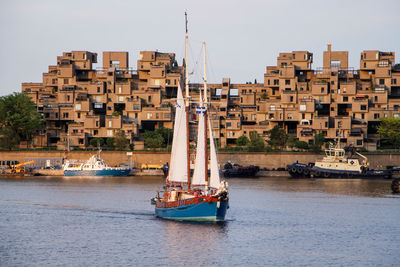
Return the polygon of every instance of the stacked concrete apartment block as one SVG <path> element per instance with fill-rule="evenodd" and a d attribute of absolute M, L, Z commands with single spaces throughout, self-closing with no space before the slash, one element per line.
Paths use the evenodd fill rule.
<path fill-rule="evenodd" d="M 323 67 L 312 70 L 313 54 L 307 51 L 294 51 L 290 53 L 280 53 L 275 66 L 267 66 L 263 84 L 259 83 L 232 84 L 229 78 L 223 78 L 221 84 L 209 84 L 209 97 L 212 103 L 209 113 L 214 134 L 222 147 L 235 145 L 236 139 L 242 135 L 250 136 L 255 131 L 267 141 L 268 131 L 277 125 L 300 140 L 312 143 L 315 134 L 323 133 L 328 141 L 340 137 L 342 142 L 370 150 L 375 150 L 379 140 L 376 130 L 382 117 L 400 117 L 400 66 L 395 64 L 395 52 L 365 51 L 361 52 L 360 69 L 356 70 L 348 66 L 348 51 L 332 51 L 329 44 L 323 55 Z M 140 58 L 137 62 L 137 71 L 129 68 L 127 52 L 103 52 L 103 68 L 93 69 L 93 63 L 97 63 L 97 54 L 85 51 L 72 51 L 57 57 L 57 66 L 50 66 L 41 83 L 22 83 L 22 92 L 30 96 L 43 116 L 46 127 L 34 138 L 33 147 L 57 146 L 61 150 L 66 146 L 83 148 L 88 146 L 91 138 L 110 138 L 120 129 L 124 130 L 127 138 L 139 149 L 143 146 L 141 133 L 146 130 L 153 130 L 159 127 L 173 128 L 175 100 L 178 84 L 183 82 L 184 67 L 178 66 L 174 53 L 162 53 L 151 51 L 140 52 Z M 194 100 L 199 98 L 199 91 L 203 85 L 191 83 L 190 88 L 191 95 Z M 196 126 L 195 103 L 192 103 L 190 119 L 193 130 Z M 195 135 L 193 131 L 191 135 L 195 140 Z"/>

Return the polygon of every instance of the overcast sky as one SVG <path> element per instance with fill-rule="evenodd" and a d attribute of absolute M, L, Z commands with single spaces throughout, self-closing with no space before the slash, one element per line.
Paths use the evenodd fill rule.
<path fill-rule="evenodd" d="M 295 50 L 307 50 L 314 53 L 313 68 L 322 66 L 322 54 L 328 42 L 332 44 L 332 50 L 349 50 L 349 65 L 359 69 L 359 57 L 362 50 L 396 51 L 396 62 L 399 62 L 400 50 L 400 1 L 393 0 L 333 1 L 300 1 L 206 0 L 198 1 L 180 0 L 166 1 L 98 0 L 94 1 L 76 0 L 61 1 L 55 0 L 0 0 L 0 57 L 2 61 L 0 65 L 0 96 L 21 91 L 21 82 L 40 82 L 49 65 L 55 65 L 57 56 L 61 55 L 63 51 L 86 50 L 99 53 L 98 62 L 95 67 L 101 67 L 101 55 L 103 51 L 128 51 L 130 55 L 130 67 L 135 69 L 139 51 L 146 50 L 155 50 L 176 53 L 180 66 L 184 52 L 184 12 L 188 11 L 190 38 L 190 66 L 195 72 L 190 82 L 200 82 L 201 72 L 201 40 L 207 41 L 208 78 L 209 82 L 220 82 L 223 77 L 230 77 L 233 83 L 243 83 L 256 79 L 262 83 L 266 65 L 275 65 L 278 52 L 289 52 Z"/>

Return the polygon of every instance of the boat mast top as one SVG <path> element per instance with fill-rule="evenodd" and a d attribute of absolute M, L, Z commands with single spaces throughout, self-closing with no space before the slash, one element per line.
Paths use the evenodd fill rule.
<path fill-rule="evenodd" d="M 185 83 L 186 101 L 186 105 L 188 108 L 189 104 L 189 82 L 188 63 L 188 25 L 187 12 L 185 12 L 185 51 Z"/>
<path fill-rule="evenodd" d="M 207 91 L 207 83 L 206 66 L 206 44 L 204 40 L 203 42 L 203 74 L 204 90 L 204 94 L 203 99 L 204 97 L 204 103 L 206 107 L 208 103 L 208 101 L 207 96 L 208 98 Z"/>

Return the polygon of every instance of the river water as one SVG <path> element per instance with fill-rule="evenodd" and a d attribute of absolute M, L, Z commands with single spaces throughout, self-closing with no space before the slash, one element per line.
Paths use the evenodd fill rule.
<path fill-rule="evenodd" d="M 400 247 L 400 197 L 391 194 L 389 180 L 341 180 L 337 179 L 297 180 L 282 177 L 251 179 L 229 179 L 230 189 L 230 204 L 225 223 L 186 223 L 162 220 L 154 217 L 154 208 L 148 201 L 163 184 L 163 179 L 158 177 L 137 177 L 90 179 L 66 178 L 5 178 L 0 180 L 0 266 L 128 266 L 325 266 L 329 265 L 346 266 L 398 266 Z"/>

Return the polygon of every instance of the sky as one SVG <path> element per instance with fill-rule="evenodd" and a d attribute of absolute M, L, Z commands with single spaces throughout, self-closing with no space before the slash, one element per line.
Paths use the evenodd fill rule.
<path fill-rule="evenodd" d="M 130 68 L 136 69 L 136 63 L 140 51 L 150 51 L 171 52 L 176 53 L 178 64 L 182 64 L 185 48 L 184 36 L 185 32 L 184 11 L 188 12 L 190 45 L 189 67 L 194 72 L 189 82 L 201 82 L 201 44 L 204 39 L 207 44 L 207 74 L 209 83 L 218 83 L 225 77 L 231 78 L 231 83 L 243 83 L 256 80 L 262 82 L 266 67 L 275 65 L 279 52 L 303 51 L 307 50 L 314 54 L 313 69 L 322 66 L 322 56 L 329 42 L 334 51 L 349 51 L 349 66 L 358 69 L 361 51 L 368 50 L 395 51 L 397 64 L 399 62 L 400 26 L 400 1 L 394 0 L 331 1 L 247 0 L 204 0 L 200 1 L 180 0 L 112 0 L 67 0 L 0 0 L 0 57 L 3 62 L 0 66 L 0 96 L 20 92 L 22 82 L 41 82 L 43 72 L 47 71 L 49 65 L 56 65 L 56 57 L 67 51 L 85 50 L 98 53 L 98 63 L 94 67 L 101 67 L 102 51 L 129 51 Z"/>

